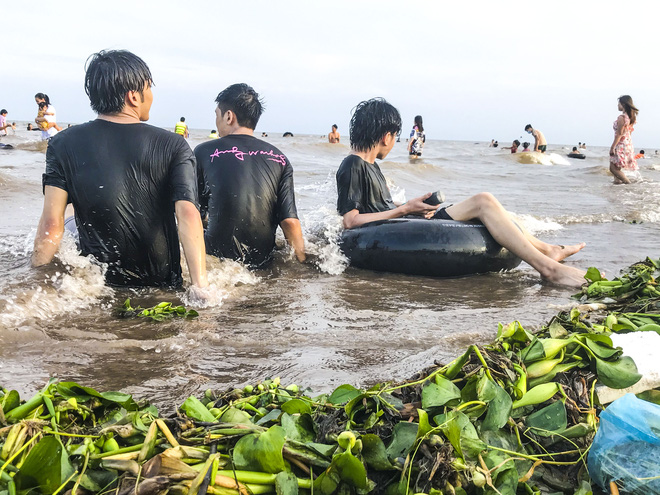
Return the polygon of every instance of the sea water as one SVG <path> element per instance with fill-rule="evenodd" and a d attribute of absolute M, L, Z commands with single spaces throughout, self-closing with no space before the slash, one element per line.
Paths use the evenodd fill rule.
<path fill-rule="evenodd" d="M 511 272 L 447 279 L 372 272 L 349 267 L 337 244 L 342 219 L 336 214 L 336 170 L 350 149 L 346 142 L 331 146 L 323 136 L 284 137 L 272 131 L 267 139 L 288 156 L 294 168 L 295 192 L 310 262 L 299 265 L 278 233 L 279 250 L 270 268 L 253 272 L 232 261 L 207 258 L 214 304 L 200 309 L 199 319 L 158 323 L 145 319 L 118 319 L 113 312 L 127 298 L 145 308 L 164 300 L 189 303 L 183 291 L 117 289 L 103 285 L 103 266 L 78 255 L 73 241 L 66 238 L 54 263 L 39 269 L 30 268 L 30 255 L 42 204 L 41 176 L 45 165 L 45 144 L 39 141 L 40 133 L 20 130 L 1 140 L 15 149 L 0 151 L 0 386 L 34 394 L 50 377 L 75 380 L 103 390 L 120 389 L 165 404 L 179 403 L 189 394 L 208 388 L 225 388 L 275 376 L 321 393 L 346 382 L 360 387 L 380 381 L 405 378 L 436 361 L 448 362 L 470 344 L 491 342 L 499 324 L 519 319 L 527 329 L 539 327 L 561 307 L 569 306 L 574 290 L 543 283 L 536 272 L 524 263 Z M 647 151 L 648 158 L 639 161 L 643 181 L 628 186 L 614 185 L 608 171 L 607 147 L 589 147 L 585 161 L 565 157 L 572 145 L 550 145 L 548 152 L 559 158 L 525 165 L 506 150 L 488 147 L 487 143 L 427 140 L 422 158 L 410 162 L 403 139 L 380 165 L 396 200 L 401 201 L 441 189 L 451 204 L 482 191 L 490 191 L 533 233 L 545 241 L 559 244 L 588 243 L 586 248 L 565 262 L 580 268 L 596 266 L 612 278 L 624 267 L 647 256 L 660 257 L 660 158 Z M 193 131 L 188 143 L 193 147 L 207 139 L 207 131 Z"/>

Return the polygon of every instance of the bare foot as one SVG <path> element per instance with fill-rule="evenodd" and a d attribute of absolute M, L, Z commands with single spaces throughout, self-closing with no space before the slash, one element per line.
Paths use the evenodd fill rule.
<path fill-rule="evenodd" d="M 578 252 L 586 246 L 585 242 L 577 244 L 568 246 L 560 245 L 551 245 L 550 249 L 545 254 L 552 259 L 559 262 L 568 257 Z"/>
<path fill-rule="evenodd" d="M 557 264 L 544 278 L 550 282 L 561 285 L 578 288 L 587 282 L 585 278 L 586 271 L 571 267 L 559 264 Z"/>

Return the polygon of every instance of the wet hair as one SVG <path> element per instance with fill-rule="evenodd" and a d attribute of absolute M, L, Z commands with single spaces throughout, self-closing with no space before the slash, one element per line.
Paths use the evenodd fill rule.
<path fill-rule="evenodd" d="M 29 123 L 27 125 L 27 130 L 32 130 L 32 125 L 33 124 Z"/>
<path fill-rule="evenodd" d="M 388 133 L 395 135 L 399 135 L 401 130 L 401 117 L 397 109 L 382 98 L 373 98 L 369 100 L 360 102 L 353 110 L 349 131 L 351 148 L 356 151 L 365 152 L 375 147 L 380 140 Z"/>
<path fill-rule="evenodd" d="M 640 154 L 645 154 L 645 152 L 646 151 L 642 150 L 641 149 Z"/>
<path fill-rule="evenodd" d="M 513 142 L 516 146 L 516 147 L 520 146 L 520 144 L 519 140 L 514 140 Z"/>
<path fill-rule="evenodd" d="M 50 101 L 48 95 L 47 95 L 43 93 L 38 93 L 33 97 L 36 99 L 41 99 L 45 101 L 47 105 L 51 106 L 50 105 Z"/>
<path fill-rule="evenodd" d="M 43 101 L 39 103 L 38 106 L 40 109 L 47 108 L 49 105 L 44 101 Z"/>
<path fill-rule="evenodd" d="M 417 127 L 419 132 L 424 132 L 423 122 L 421 114 L 414 117 L 414 122 Z"/>
<path fill-rule="evenodd" d="M 530 124 L 528 124 L 526 125 L 524 130 L 527 131 L 529 129 L 533 129 L 532 125 Z"/>
<path fill-rule="evenodd" d="M 628 95 L 623 95 L 618 98 L 618 101 L 624 108 L 625 113 L 627 114 L 630 120 L 630 124 L 635 124 L 637 115 L 639 111 L 634 105 L 632 98 Z"/>
<path fill-rule="evenodd" d="M 216 133 L 218 132 L 214 129 L 209 132 L 212 134 Z"/>
<path fill-rule="evenodd" d="M 525 148 L 529 147 L 530 143 L 528 142 L 524 142 L 523 145 L 524 149 Z"/>
<path fill-rule="evenodd" d="M 6 109 L 1 109 L 0 111 L 0 115 L 3 115 L 8 113 Z"/>
<path fill-rule="evenodd" d="M 338 129 L 338 127 L 335 123 L 334 125 L 333 123 L 332 128 L 337 129 Z"/>
<path fill-rule="evenodd" d="M 244 83 L 238 83 L 230 86 L 219 93 L 215 101 L 222 114 L 231 111 L 236 115 L 238 125 L 254 130 L 264 110 L 264 104 L 259 95 L 252 87 Z"/>
<path fill-rule="evenodd" d="M 86 64 L 85 87 L 85 92 L 89 96 L 91 108 L 98 114 L 115 114 L 121 112 L 125 105 L 125 98 L 128 92 L 133 91 L 138 92 L 144 102 L 143 92 L 146 86 L 153 86 L 153 81 L 151 73 L 146 63 L 136 55 L 126 50 L 110 50 L 99 52 L 91 55 Z"/>
<path fill-rule="evenodd" d="M 185 117 L 181 117 L 180 120 L 180 122 L 185 122 Z"/>
<path fill-rule="evenodd" d="M 573 147 L 572 150 L 574 152 L 578 150 L 578 148 L 577 147 Z"/>

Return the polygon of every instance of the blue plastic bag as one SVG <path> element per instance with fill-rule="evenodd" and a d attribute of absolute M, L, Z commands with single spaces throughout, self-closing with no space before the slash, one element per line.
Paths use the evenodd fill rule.
<path fill-rule="evenodd" d="M 589 476 L 609 494 L 609 483 L 615 480 L 622 493 L 647 494 L 660 495 L 660 406 L 638 399 L 634 394 L 628 394 L 612 402 L 600 416 L 600 427 L 595 437 L 588 456 Z"/>

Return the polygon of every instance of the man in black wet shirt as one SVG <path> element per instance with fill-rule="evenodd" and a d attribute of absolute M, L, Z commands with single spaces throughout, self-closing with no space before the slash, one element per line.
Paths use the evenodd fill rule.
<path fill-rule="evenodd" d="M 58 249 L 63 232 L 65 208 L 69 202 L 73 204 L 82 255 L 92 254 L 97 260 L 108 264 L 106 279 L 109 284 L 129 286 L 180 286 L 182 282 L 179 241 L 183 247 L 194 288 L 207 286 L 203 230 L 197 207 L 197 181 L 194 155 L 182 136 L 142 123 L 148 120 L 153 97 L 151 89 L 152 77 L 148 67 L 140 58 L 129 51 L 113 51 L 94 53 L 86 71 L 85 86 L 92 108 L 99 116 L 96 120 L 67 129 L 50 140 L 46 158 L 46 171 L 43 177 L 44 207 L 35 240 L 32 261 L 34 267 L 49 263 Z"/>
<path fill-rule="evenodd" d="M 279 225 L 299 261 L 305 261 L 304 243 L 295 203 L 292 166 L 286 156 L 279 150 L 266 142 L 256 138 L 253 133 L 263 110 L 258 94 L 247 84 L 233 84 L 220 93 L 216 99 L 216 120 L 218 132 L 221 139 L 200 144 L 195 149 L 198 171 L 201 214 L 208 213 L 208 224 L 205 236 L 207 254 L 241 261 L 253 267 L 261 267 L 270 261 L 275 242 L 276 229 Z"/>
<path fill-rule="evenodd" d="M 431 192 L 397 206 L 392 200 L 385 178 L 375 160 L 385 158 L 392 149 L 401 128 L 401 118 L 398 110 L 381 98 L 374 98 L 357 105 L 351 120 L 350 131 L 351 155 L 344 159 L 336 175 L 338 193 L 337 210 L 343 217 L 343 226 L 348 229 L 355 228 L 370 222 L 398 218 L 409 215 L 460 221 L 480 220 L 496 241 L 534 267 L 544 278 L 559 284 L 579 287 L 585 282 L 584 271 L 563 265 L 558 262 L 584 248 L 584 243 L 569 246 L 551 245 L 539 240 L 517 226 L 496 198 L 491 193 L 480 193 L 454 205 L 443 208 L 423 203 L 431 196 Z"/>

